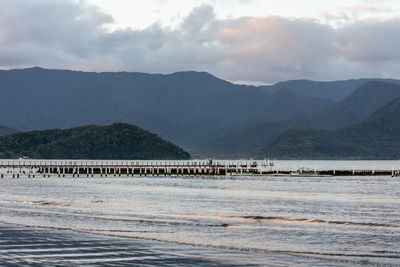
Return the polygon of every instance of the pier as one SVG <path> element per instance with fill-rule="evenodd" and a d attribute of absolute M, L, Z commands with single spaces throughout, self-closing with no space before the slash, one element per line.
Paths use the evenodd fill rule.
<path fill-rule="evenodd" d="M 68 176 L 77 177 L 91 177 L 98 176 L 102 177 L 139 176 L 181 176 L 185 175 L 200 176 L 210 175 L 214 176 L 239 174 L 242 175 L 261 174 L 267 170 L 264 166 L 255 162 L 246 161 L 244 162 L 210 162 L 206 160 L 200 161 L 113 161 L 91 160 L 0 160 L 0 172 L 1 178 L 8 176 L 15 178 L 26 177 L 31 178 L 40 176 L 47 177 L 53 176 L 64 177 Z"/>
<path fill-rule="evenodd" d="M 250 160 L 242 161 L 233 161 L 223 160 L 219 161 L 197 160 L 180 161 L 168 160 L 135 161 L 127 160 L 52 160 L 31 160 L 21 159 L 19 160 L 0 160 L 0 178 L 24 178 L 47 177 L 114 177 L 145 176 L 225 176 L 254 175 L 277 176 L 383 176 L 389 176 L 398 177 L 400 174 L 400 168 L 382 169 L 376 169 L 372 167 L 369 169 L 316 169 L 309 169 L 302 167 L 286 167 L 274 166 L 273 162 L 263 161 L 254 161 Z"/>

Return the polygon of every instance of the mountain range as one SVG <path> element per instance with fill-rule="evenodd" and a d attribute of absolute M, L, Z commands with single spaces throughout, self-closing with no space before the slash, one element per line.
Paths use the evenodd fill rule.
<path fill-rule="evenodd" d="M 330 130 L 337 129 L 344 126 L 359 122 L 400 95 L 400 85 L 384 82 L 370 81 L 362 85 L 341 101 L 328 105 L 325 109 L 308 117 L 299 117 L 287 120 L 273 122 L 269 121 L 255 124 L 232 131 L 221 138 L 203 145 L 202 153 L 207 154 L 207 153 L 222 156 L 236 156 L 251 155 L 283 132 L 294 129 L 311 129 Z"/>
<path fill-rule="evenodd" d="M 2 94 L 0 101 L 0 124 L 22 131 L 41 130 L 58 128 L 63 129 L 91 124 L 108 125 L 117 122 L 123 122 L 136 125 L 182 147 L 193 155 L 239 157 L 256 155 L 259 150 L 283 132 L 294 129 L 305 129 L 332 130 L 359 122 L 396 97 L 400 96 L 400 81 L 389 79 L 363 79 L 327 82 L 300 80 L 287 81 L 267 86 L 258 86 L 240 85 L 225 81 L 205 72 L 180 72 L 169 74 L 154 74 L 130 72 L 112 72 L 100 73 L 36 68 L 0 71 L 0 90 Z"/>
<path fill-rule="evenodd" d="M 277 91 L 282 88 L 291 88 L 298 93 L 303 94 L 307 96 L 317 97 L 321 98 L 335 101 L 339 101 L 348 96 L 354 91 L 361 86 L 368 82 L 373 81 L 400 84 L 400 80 L 391 79 L 369 78 L 364 78 L 360 79 L 356 79 L 336 81 L 323 81 L 301 80 L 292 80 L 279 82 L 275 84 L 271 85 L 265 85 L 259 87 L 268 92 L 273 93 Z"/>
<path fill-rule="evenodd" d="M 272 94 L 258 87 L 234 84 L 217 78 L 205 72 L 180 72 L 167 75 L 123 72 L 109 73 L 99 73 L 32 68 L 18 70 L 0 71 L 0 89 L 2 93 L 0 100 L 0 124 L 15 128 L 21 131 L 72 127 L 88 124 L 106 125 L 115 122 L 125 122 L 137 125 L 185 147 L 221 137 L 233 129 L 268 120 L 283 120 L 298 116 L 308 116 L 330 104 L 331 101 L 302 95 L 291 90 L 283 88 Z"/>
<path fill-rule="evenodd" d="M 285 158 L 318 159 L 347 159 L 351 158 L 358 159 L 400 159 L 400 98 L 396 98 L 388 104 L 358 123 L 335 130 L 331 131 L 311 129 L 300 129 L 288 131 L 281 134 L 260 151 L 260 155 L 267 155 L 272 157 Z"/>

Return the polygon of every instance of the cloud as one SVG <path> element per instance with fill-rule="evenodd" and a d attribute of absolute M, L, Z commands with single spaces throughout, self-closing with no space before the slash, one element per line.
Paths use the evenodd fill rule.
<path fill-rule="evenodd" d="M 335 27 L 312 19 L 291 19 L 277 16 L 259 17 L 244 17 L 236 19 L 217 19 L 211 5 L 199 5 L 182 21 L 178 27 L 170 28 L 155 24 L 143 30 L 124 29 L 110 30 L 109 26 L 113 21 L 112 17 L 83 1 L 61 0 L 16 0 L 10 1 L 0 0 L 2 8 L 0 12 L 0 68 L 23 67 L 37 65 L 50 68 L 65 68 L 92 71 L 113 71 L 117 70 L 155 72 L 163 73 L 184 70 L 198 70 L 210 72 L 222 78 L 231 80 L 273 82 L 289 79 L 305 78 L 323 80 L 386 76 L 400 78 L 400 51 L 397 46 L 400 41 L 400 18 L 360 20 L 355 19 L 339 27 Z"/>
<path fill-rule="evenodd" d="M 389 8 L 373 5 L 355 5 L 351 6 L 338 7 L 334 10 L 325 10 L 321 12 L 321 16 L 332 24 L 336 24 L 340 26 L 356 21 L 368 19 L 380 19 L 380 15 L 386 15 L 393 13 L 393 10 Z"/>
<path fill-rule="evenodd" d="M 33 64 L 46 65 L 53 65 L 62 64 L 69 61 L 68 56 L 72 55 L 75 59 L 90 57 L 95 50 L 98 40 L 104 38 L 104 33 L 103 26 L 113 21 L 112 17 L 99 11 L 96 7 L 91 6 L 87 6 L 82 2 L 54 0 L 54 1 L 47 0 L 41 1 L 1 1 L 0 20 L 0 61 L 2 65 L 29 65 Z"/>
<path fill-rule="evenodd" d="M 355 14 L 355 15 L 369 13 L 367 14 L 374 13 L 386 13 L 392 11 L 391 9 L 383 7 L 372 6 L 364 5 L 357 5 L 353 6 L 349 6 L 338 8 L 341 10 L 348 13 Z"/>

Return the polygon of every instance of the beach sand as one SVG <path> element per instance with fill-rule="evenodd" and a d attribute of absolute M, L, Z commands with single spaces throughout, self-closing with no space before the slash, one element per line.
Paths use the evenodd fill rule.
<path fill-rule="evenodd" d="M 219 252 L 214 248 L 210 249 L 171 243 L 148 240 L 104 236 L 75 232 L 67 230 L 49 229 L 0 224 L 0 266 L 117 266 L 229 266 L 236 265 L 232 262 L 227 263 L 225 259 L 212 258 L 214 253 L 216 258 Z"/>

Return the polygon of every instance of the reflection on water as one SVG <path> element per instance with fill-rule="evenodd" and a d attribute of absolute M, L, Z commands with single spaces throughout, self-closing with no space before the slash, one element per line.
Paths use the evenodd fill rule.
<path fill-rule="evenodd" d="M 271 264 L 283 259 L 293 261 L 293 257 L 304 263 L 319 261 L 340 265 L 357 263 L 400 264 L 400 179 L 390 177 L 257 177 L 237 177 L 233 179 L 209 179 L 192 177 L 172 178 L 130 178 L 102 178 L 0 179 L 0 222 L 57 229 L 66 229 L 105 236 L 114 236 L 155 240 L 212 248 L 223 248 L 236 254 L 245 263 L 251 261 L 246 250 L 256 254 L 260 264 Z M 218 250 L 222 258 L 227 255 Z"/>

